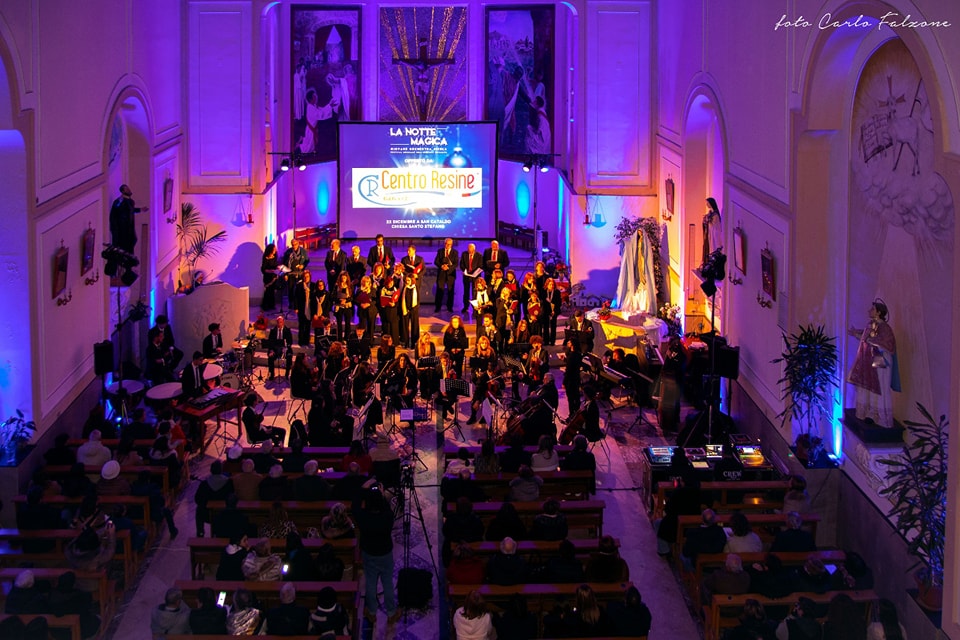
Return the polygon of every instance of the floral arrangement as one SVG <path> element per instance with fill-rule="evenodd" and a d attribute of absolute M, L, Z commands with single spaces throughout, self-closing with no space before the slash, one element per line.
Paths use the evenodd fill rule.
<path fill-rule="evenodd" d="M 612 313 L 611 308 L 611 304 L 609 300 L 604 300 L 598 313 L 598 317 L 601 321 L 605 321 L 610 318 Z"/>
<path fill-rule="evenodd" d="M 643 226 L 643 218 L 625 217 L 620 220 L 616 227 L 615 240 L 618 242 L 623 243 L 635 233 Z"/>
<path fill-rule="evenodd" d="M 667 324 L 668 330 L 668 335 L 673 336 L 682 336 L 682 331 L 681 322 L 683 313 L 682 308 L 678 305 L 672 305 L 669 303 L 664 303 L 657 312 L 657 317 L 661 319 Z"/>

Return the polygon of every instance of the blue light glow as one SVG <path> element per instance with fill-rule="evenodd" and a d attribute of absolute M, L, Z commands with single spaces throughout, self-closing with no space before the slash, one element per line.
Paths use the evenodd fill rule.
<path fill-rule="evenodd" d="M 832 439 L 833 451 L 838 461 L 842 461 L 843 455 L 842 445 L 843 443 L 843 426 L 841 421 L 843 414 L 843 404 L 840 390 L 836 390 L 833 400 L 833 414 L 831 418 Z"/>
<path fill-rule="evenodd" d="M 516 202 L 518 214 L 521 219 L 526 219 L 531 211 L 531 194 L 530 189 L 526 182 L 524 181 L 518 183 L 516 190 Z"/>
<path fill-rule="evenodd" d="M 317 190 L 317 210 L 322 216 L 326 216 L 329 212 L 330 202 L 331 199 L 330 194 L 330 186 L 325 180 L 321 180 L 318 185 Z"/>

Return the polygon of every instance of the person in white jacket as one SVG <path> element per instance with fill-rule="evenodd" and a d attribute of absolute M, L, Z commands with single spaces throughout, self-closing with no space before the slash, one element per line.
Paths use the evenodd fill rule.
<path fill-rule="evenodd" d="M 454 613 L 454 626 L 458 640 L 496 640 L 497 634 L 493 625 L 492 618 L 479 591 L 473 590 L 468 595 L 463 606 Z"/>

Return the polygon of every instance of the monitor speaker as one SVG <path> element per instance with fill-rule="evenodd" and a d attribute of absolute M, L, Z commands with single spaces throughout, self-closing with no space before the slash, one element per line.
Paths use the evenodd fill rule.
<path fill-rule="evenodd" d="M 94 367 L 95 375 L 101 376 L 110 373 L 114 370 L 114 351 L 112 341 L 108 340 L 94 344 Z"/>
<path fill-rule="evenodd" d="M 719 345 L 716 354 L 716 374 L 722 377 L 734 380 L 738 379 L 740 358 L 739 353 L 739 347 L 732 347 L 728 345 Z"/>

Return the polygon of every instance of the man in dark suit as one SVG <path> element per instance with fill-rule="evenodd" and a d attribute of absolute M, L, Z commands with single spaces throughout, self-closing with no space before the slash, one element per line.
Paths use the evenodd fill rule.
<path fill-rule="evenodd" d="M 207 390 L 203 378 L 205 366 L 203 353 L 199 351 L 195 351 L 191 363 L 184 367 L 181 376 L 181 381 L 183 394 L 189 398 L 194 398 L 203 395 Z"/>
<path fill-rule="evenodd" d="M 219 357 L 222 353 L 223 344 L 220 326 L 218 323 L 211 323 L 208 327 L 209 334 L 204 339 L 202 345 L 203 358 L 213 359 Z"/>
<path fill-rule="evenodd" d="M 366 272 L 366 261 L 362 258 L 359 245 L 354 245 L 351 249 L 352 255 L 346 261 L 345 267 L 353 285 L 355 295 L 360 285 L 360 281 Z"/>
<path fill-rule="evenodd" d="M 727 540 L 724 530 L 716 521 L 716 513 L 711 509 L 706 509 L 701 513 L 702 523 L 699 528 L 688 530 L 682 550 L 681 558 L 685 566 L 693 570 L 698 554 L 716 554 L 722 552 Z"/>
<path fill-rule="evenodd" d="M 447 310 L 452 313 L 456 273 L 459 257 L 457 250 L 453 248 L 453 238 L 445 238 L 444 247 L 438 250 L 434 263 L 438 270 L 437 274 L 436 285 L 435 312 L 439 313 L 443 304 L 444 292 L 446 292 L 446 302 Z"/>
<path fill-rule="evenodd" d="M 415 245 L 409 244 L 407 251 L 407 255 L 400 260 L 404 268 L 404 276 L 408 275 L 412 276 L 416 285 L 419 286 L 420 278 L 425 267 L 424 259 L 417 255 Z"/>
<path fill-rule="evenodd" d="M 576 337 L 582 353 L 587 353 L 592 352 L 594 345 L 594 330 L 593 323 L 589 320 L 585 318 L 582 310 L 578 309 L 568 323 L 567 329 L 577 332 Z"/>
<path fill-rule="evenodd" d="M 327 277 L 328 289 L 335 292 L 337 280 L 341 272 L 346 269 L 346 256 L 340 247 L 341 244 L 339 239 L 335 239 L 331 241 L 330 249 L 325 256 L 325 266 Z"/>
<path fill-rule="evenodd" d="M 474 296 L 474 286 L 475 280 L 478 275 L 477 270 L 483 270 L 482 256 L 476 250 L 475 243 L 470 243 L 466 251 L 460 256 L 460 269 L 462 273 L 463 293 L 463 308 L 461 312 L 465 314 L 468 310 L 470 301 Z"/>
<path fill-rule="evenodd" d="M 367 264 L 372 270 L 377 263 L 383 263 L 384 267 L 388 272 L 393 266 L 396 260 L 391 248 L 385 245 L 384 236 L 381 234 L 377 234 L 375 244 L 368 253 Z"/>
<path fill-rule="evenodd" d="M 507 272 L 510 262 L 506 251 L 500 248 L 498 241 L 493 240 L 489 249 L 485 250 L 483 254 L 483 268 L 486 275 L 486 281 L 490 281 L 494 270 L 499 269 L 505 274 Z"/>
<path fill-rule="evenodd" d="M 300 283 L 303 273 L 310 261 L 307 251 L 295 237 L 291 242 L 291 246 L 286 250 L 283 256 L 283 263 L 290 271 L 287 277 L 288 291 L 288 300 L 292 300 L 295 286 Z"/>
<path fill-rule="evenodd" d="M 275 378 L 275 362 L 277 358 L 285 357 L 285 377 L 289 377 L 290 370 L 292 363 L 292 345 L 293 341 L 291 329 L 286 327 L 283 316 L 277 316 L 276 325 L 270 330 L 267 341 L 269 376 L 271 379 Z"/>
<path fill-rule="evenodd" d="M 318 312 L 318 302 L 316 285 L 312 281 L 312 277 L 310 271 L 305 271 L 303 275 L 303 282 L 294 288 L 293 307 L 297 312 L 298 324 L 298 344 L 302 346 L 309 345 L 312 328 L 311 321 Z"/>
<path fill-rule="evenodd" d="M 134 214 L 148 211 L 148 207 L 136 207 L 132 195 L 132 191 L 128 185 L 122 184 L 119 189 L 121 195 L 112 203 L 109 219 L 112 243 L 115 246 L 129 253 L 134 253 L 137 240 L 134 221 Z"/>
<path fill-rule="evenodd" d="M 172 370 L 175 370 L 184 356 L 184 352 L 176 347 L 173 333 L 166 315 L 157 315 L 155 322 L 155 326 L 148 331 L 148 342 L 152 342 L 154 337 L 158 332 L 162 337 L 160 345 L 164 354 L 168 354 L 167 358 Z"/>
<path fill-rule="evenodd" d="M 154 384 L 160 384 L 173 380 L 172 369 L 170 362 L 170 353 L 164 350 L 162 346 L 162 334 L 155 333 L 152 340 L 148 345 L 146 349 L 145 360 L 145 369 L 144 376 Z"/>

